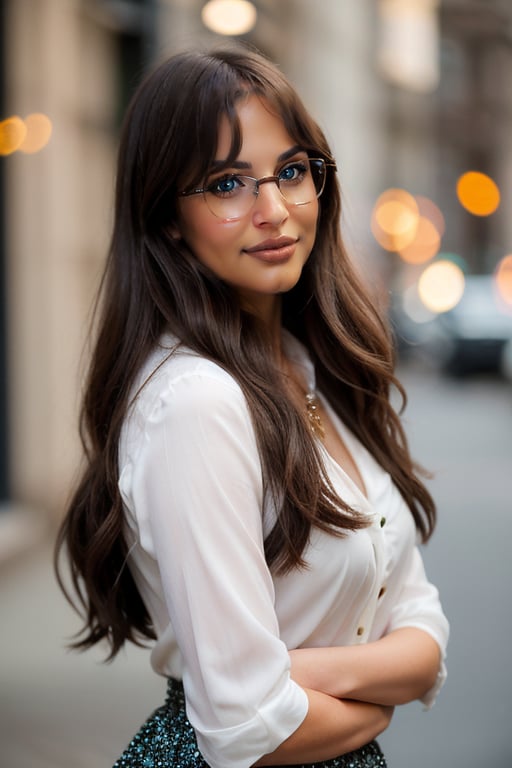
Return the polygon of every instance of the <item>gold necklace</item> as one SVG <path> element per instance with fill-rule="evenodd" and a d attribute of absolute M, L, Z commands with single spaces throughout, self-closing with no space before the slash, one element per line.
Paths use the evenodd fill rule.
<path fill-rule="evenodd" d="M 306 410 L 310 428 L 313 434 L 321 440 L 325 440 L 325 431 L 319 411 L 319 404 L 317 396 L 314 391 L 308 391 L 305 395 Z"/>
<path fill-rule="evenodd" d="M 304 398 L 307 418 L 310 429 L 314 436 L 323 441 L 325 438 L 325 429 L 319 411 L 320 405 L 315 390 L 306 390 L 306 387 L 297 379 L 297 375 L 290 364 L 283 366 L 286 378 L 300 396 Z"/>

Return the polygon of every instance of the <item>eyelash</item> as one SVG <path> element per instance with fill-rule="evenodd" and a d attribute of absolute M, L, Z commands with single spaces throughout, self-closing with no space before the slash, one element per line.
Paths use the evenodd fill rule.
<path fill-rule="evenodd" d="M 241 175 L 233 174 L 225 174 L 225 175 L 208 184 L 205 188 L 208 191 L 219 196 L 225 195 L 229 195 L 231 191 L 225 190 L 220 190 L 219 187 L 222 183 L 229 181 L 234 181 L 238 182 L 240 186 L 244 186 L 241 180 Z"/>

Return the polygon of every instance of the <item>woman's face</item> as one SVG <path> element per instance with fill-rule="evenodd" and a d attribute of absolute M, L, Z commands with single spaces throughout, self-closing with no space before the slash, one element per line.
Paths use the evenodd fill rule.
<path fill-rule="evenodd" d="M 183 239 L 198 259 L 207 266 L 221 279 L 237 289 L 245 307 L 263 314 L 276 305 L 278 295 L 291 289 L 298 281 L 315 239 L 319 205 L 316 198 L 303 205 L 294 205 L 286 202 L 275 182 L 268 182 L 261 185 L 254 203 L 248 212 L 233 221 L 220 218 L 212 213 L 201 193 L 179 198 L 179 224 L 175 234 Z M 269 176 L 293 174 L 295 169 L 282 169 L 291 162 L 307 158 L 307 153 L 297 147 L 287 132 L 281 119 L 270 111 L 263 99 L 253 95 L 239 105 L 237 110 L 242 134 L 242 146 L 233 168 L 223 168 L 221 172 L 213 173 L 205 181 L 204 186 L 229 174 L 241 174 L 259 179 Z M 219 139 L 215 161 L 222 161 L 228 156 L 231 144 L 231 130 L 227 120 L 223 118 L 220 125 Z"/>

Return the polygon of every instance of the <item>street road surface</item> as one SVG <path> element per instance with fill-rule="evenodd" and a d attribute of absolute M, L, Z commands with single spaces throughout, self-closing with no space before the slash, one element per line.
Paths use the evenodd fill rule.
<path fill-rule="evenodd" d="M 391 768 L 431 768 L 436 765 L 451 768 L 507 768 L 512 765 L 512 664 L 510 658 L 510 645 L 512 634 L 512 560 L 511 555 L 512 495 L 512 383 L 485 377 L 458 380 L 440 379 L 426 369 L 404 369 L 402 377 L 411 398 L 406 413 L 406 427 L 415 456 L 436 474 L 430 485 L 439 507 L 439 525 L 424 554 L 428 574 L 440 589 L 443 604 L 451 623 L 451 637 L 448 652 L 448 681 L 432 710 L 426 714 L 418 703 L 396 709 L 390 729 L 380 740 Z"/>

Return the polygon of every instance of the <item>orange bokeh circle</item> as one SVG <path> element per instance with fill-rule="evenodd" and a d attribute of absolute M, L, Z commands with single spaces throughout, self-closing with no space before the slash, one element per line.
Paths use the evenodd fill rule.
<path fill-rule="evenodd" d="M 474 171 L 469 171 L 461 176 L 457 183 L 457 196 L 462 206 L 471 213 L 478 216 L 488 216 L 495 212 L 500 203 L 500 192 L 498 187 L 494 181 L 486 174 Z"/>

